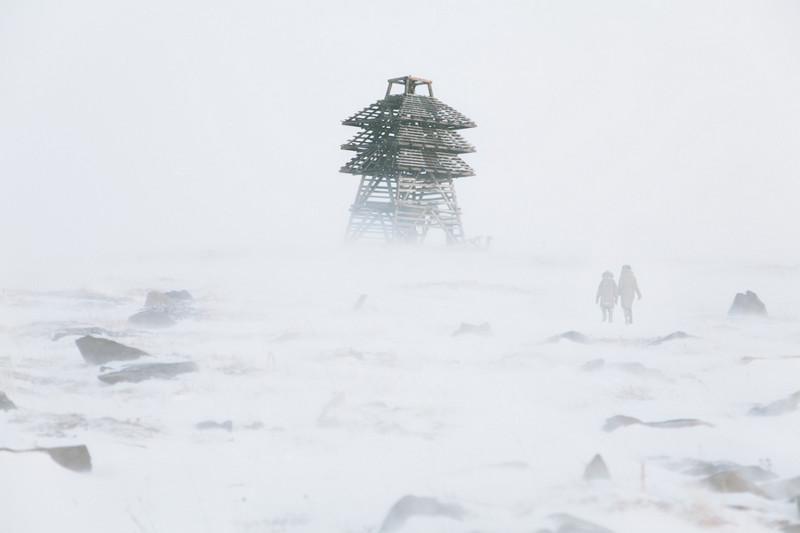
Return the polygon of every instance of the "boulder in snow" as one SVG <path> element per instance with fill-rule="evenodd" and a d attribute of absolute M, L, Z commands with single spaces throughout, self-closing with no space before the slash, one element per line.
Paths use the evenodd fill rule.
<path fill-rule="evenodd" d="M 193 297 L 187 290 L 177 290 L 173 291 L 148 291 L 143 309 L 130 317 L 129 322 L 138 326 L 152 328 L 168 327 L 175 324 L 176 320 L 184 317 L 189 314 Z"/>
<path fill-rule="evenodd" d="M 767 497 L 766 493 L 742 473 L 734 470 L 719 472 L 708 477 L 703 480 L 703 485 L 717 492 L 728 493 L 749 493 L 760 496 Z"/>
<path fill-rule="evenodd" d="M 76 340 L 75 342 L 82 356 L 88 363 L 96 365 L 106 364 L 115 361 L 126 361 L 133 360 L 148 354 L 142 350 L 124 345 L 120 343 L 107 339 L 94 337 L 90 335 L 86 335 Z"/>
<path fill-rule="evenodd" d="M 751 291 L 747 291 L 744 293 L 737 293 L 731 306 L 728 313 L 729 316 L 759 316 L 766 317 L 767 313 L 765 305 L 755 293 Z"/>
<path fill-rule="evenodd" d="M 0 452 L 18 453 L 43 453 L 49 456 L 54 462 L 67 469 L 77 472 L 86 472 L 91 471 L 92 467 L 91 457 L 87 446 L 82 445 L 73 445 L 53 447 L 40 447 L 28 449 L 22 449 L 0 448 Z"/>

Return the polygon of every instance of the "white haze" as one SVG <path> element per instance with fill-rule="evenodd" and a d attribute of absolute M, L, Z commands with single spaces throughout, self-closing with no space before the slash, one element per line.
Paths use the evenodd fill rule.
<path fill-rule="evenodd" d="M 800 521 L 795 504 L 752 494 L 718 494 L 693 477 L 663 469 L 662 458 L 768 465 L 782 480 L 799 476 L 798 411 L 775 417 L 748 417 L 749 408 L 796 393 L 800 337 L 800 262 L 798 202 L 800 165 L 800 3 L 792 1 L 280 2 L 5 0 L 0 8 L 0 385 L 19 409 L 0 412 L 0 448 L 86 443 L 95 462 L 92 474 L 68 473 L 43 456 L 0 453 L 0 532 L 76 532 L 377 533 L 390 505 L 408 493 L 464 507 L 463 520 L 416 516 L 397 532 L 530 532 L 554 525 L 553 513 L 569 513 L 621 533 L 666 532 L 764 533 Z M 340 121 L 384 95 L 386 78 L 410 74 L 433 78 L 436 96 L 478 123 L 463 134 L 478 150 L 464 156 L 477 175 L 456 181 L 467 236 L 492 235 L 490 250 L 343 245 L 344 228 L 359 178 L 337 172 L 349 155 L 338 147 L 356 132 Z M 71 326 L 100 326 L 162 360 L 192 359 L 199 371 L 170 380 L 107 386 L 81 358 L 71 336 L 53 341 L 53 333 Z M 632 263 L 644 294 L 633 326 L 601 324 L 594 297 L 601 272 Z M 139 330 L 128 322 L 150 290 L 188 289 L 195 296 L 194 315 L 165 330 Z M 602 431 L 604 419 L 621 413 L 649 421 L 698 417 L 715 427 Z M 769 320 L 729 320 L 725 314 L 736 291 L 756 290 L 769 310 Z M 594 453 L 604 454 L 613 481 L 593 486 L 581 480 L 582 470 Z M 570 329 L 607 341 L 595 344 L 542 341 Z M 490 336 L 451 336 L 461 323 L 490 323 Z M 198 430 L 197 422 L 231 420 L 233 431 Z M 646 343 L 676 330 L 694 336 L 657 346 Z M 585 372 L 585 363 L 603 358 L 606 370 Z"/>
<path fill-rule="evenodd" d="M 466 158 L 478 175 L 457 182 L 469 234 L 492 234 L 498 247 L 606 261 L 625 255 L 631 263 L 653 257 L 720 258 L 759 262 L 800 260 L 796 239 L 800 124 L 800 6 L 795 2 L 402 2 L 271 2 L 61 2 L 13 1 L 3 3 L 0 21 L 0 174 L 4 183 L 0 216 L 4 246 L 25 267 L 44 259 L 107 250 L 140 250 L 267 245 L 285 241 L 317 245 L 340 241 L 357 178 L 336 172 L 348 156 L 337 147 L 354 132 L 339 121 L 383 95 L 386 78 L 412 73 L 434 79 L 437 96 L 474 119 L 480 127 L 464 132 L 479 150 Z"/>

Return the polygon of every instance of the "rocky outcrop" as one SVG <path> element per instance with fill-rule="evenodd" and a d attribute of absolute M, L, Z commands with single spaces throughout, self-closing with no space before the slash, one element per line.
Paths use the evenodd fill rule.
<path fill-rule="evenodd" d="M 765 305 L 755 293 L 751 291 L 747 291 L 744 293 L 737 293 L 728 312 L 728 316 L 754 316 L 767 317 L 767 312 Z"/>
<path fill-rule="evenodd" d="M 89 334 L 76 340 L 75 342 L 84 360 L 90 364 L 97 365 L 107 364 L 116 361 L 128 361 L 137 359 L 148 354 L 142 350 L 124 345 L 120 343 L 107 339 L 94 337 Z"/>
<path fill-rule="evenodd" d="M 99 375 L 98 379 L 103 382 L 109 384 L 126 383 L 135 383 L 152 379 L 170 379 L 181 374 L 197 371 L 197 366 L 192 362 L 181 362 L 149 363 L 131 365 L 119 370 L 104 373 Z"/>

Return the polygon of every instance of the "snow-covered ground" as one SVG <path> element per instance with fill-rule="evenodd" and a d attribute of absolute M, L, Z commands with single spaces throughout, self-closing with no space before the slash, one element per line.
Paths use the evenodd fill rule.
<path fill-rule="evenodd" d="M 679 263 L 632 264 L 645 297 L 635 305 L 636 324 L 602 324 L 593 298 L 602 271 L 620 267 L 491 251 L 348 247 L 341 249 L 114 257 L 72 268 L 41 264 L 36 282 L 3 287 L 0 296 L 0 388 L 19 408 L 0 413 L 0 445 L 14 448 L 83 443 L 91 450 L 94 471 L 82 474 L 63 469 L 41 454 L 0 454 L 1 532 L 92 532 L 483 532 L 588 531 L 565 514 L 617 532 L 767 532 L 800 521 L 795 503 L 746 493 L 721 493 L 704 486 L 703 478 L 667 467 L 682 460 L 728 461 L 770 469 L 779 479 L 800 476 L 800 411 L 769 417 L 749 416 L 748 410 L 800 391 L 800 337 L 800 267 L 772 265 L 733 266 Z M 55 332 L 71 326 L 98 326 L 122 334 L 115 339 L 164 359 L 185 358 L 197 362 L 199 371 L 168 380 L 106 386 L 82 359 L 71 335 L 52 341 Z M 150 330 L 132 327 L 126 318 L 140 309 L 148 290 L 189 289 L 196 313 L 169 329 Z M 406 495 L 434 498 L 454 516 L 413 515 L 381 527 L 392 505 Z M 769 320 L 730 320 L 725 315 L 736 291 L 755 290 L 768 306 Z M 619 414 L 650 421 L 696 418 L 713 426 L 660 428 L 637 425 L 604 432 L 605 420 Z M 609 482 L 585 482 L 583 468 L 599 452 L 612 474 Z M 491 335 L 452 335 L 462 323 L 490 323 Z M 545 341 L 573 329 L 597 342 Z M 652 345 L 652 339 L 682 330 L 693 336 Z M 232 422 L 232 430 L 197 428 L 203 421 Z"/>

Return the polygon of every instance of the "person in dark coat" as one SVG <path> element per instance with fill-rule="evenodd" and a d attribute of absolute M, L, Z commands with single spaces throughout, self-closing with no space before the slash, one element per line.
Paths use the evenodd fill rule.
<path fill-rule="evenodd" d="M 596 294 L 596 302 L 601 306 L 603 317 L 603 322 L 613 322 L 613 311 L 618 299 L 618 291 L 617 286 L 610 271 L 604 272 Z"/>
<path fill-rule="evenodd" d="M 621 305 L 623 309 L 626 324 L 633 324 L 632 306 L 634 301 L 634 296 L 640 300 L 642 296 L 638 286 L 637 280 L 629 265 L 624 265 L 619 278 L 618 291 Z"/>

